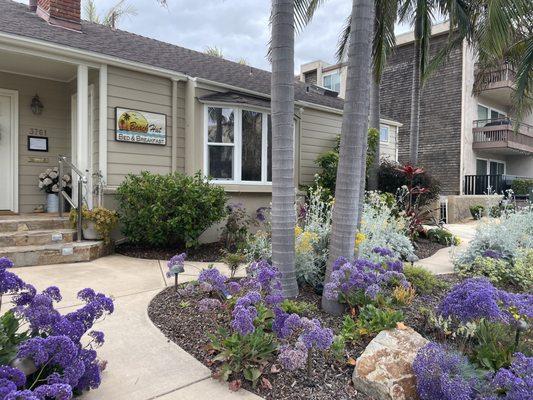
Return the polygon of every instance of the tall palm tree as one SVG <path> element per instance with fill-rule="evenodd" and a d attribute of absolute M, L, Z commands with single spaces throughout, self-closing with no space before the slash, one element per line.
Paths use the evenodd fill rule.
<path fill-rule="evenodd" d="M 365 180 L 365 171 L 362 163 L 363 155 L 366 151 L 366 145 L 365 140 L 368 128 L 371 56 L 372 50 L 372 38 L 374 15 L 374 0 L 353 0 L 351 19 L 351 29 L 349 39 L 346 93 L 343 114 L 335 195 L 335 205 L 333 211 L 333 219 L 325 281 L 329 281 L 331 275 L 333 262 L 340 256 L 351 258 L 354 253 L 354 240 L 359 211 L 363 195 L 361 180 Z M 332 313 L 340 312 L 340 306 L 337 302 L 328 300 L 323 296 L 322 305 L 325 311 Z"/>
<path fill-rule="evenodd" d="M 295 297 L 298 293 L 298 288 L 295 271 L 295 246 L 294 231 L 296 218 L 294 205 L 295 199 L 294 170 L 294 72 L 294 0 L 272 0 L 272 6 L 271 23 L 272 31 L 270 53 L 272 64 L 271 88 L 272 143 L 272 261 L 279 269 L 282 275 L 281 280 L 284 297 Z"/>

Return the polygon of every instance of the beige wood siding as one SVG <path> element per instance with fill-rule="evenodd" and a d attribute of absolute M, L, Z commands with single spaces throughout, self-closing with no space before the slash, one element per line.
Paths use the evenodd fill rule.
<path fill-rule="evenodd" d="M 171 80 L 159 77 L 113 67 L 108 67 L 108 172 L 107 183 L 111 186 L 118 186 L 128 173 L 137 174 L 144 170 L 162 174 L 171 172 L 172 120 L 172 84 Z M 115 141 L 115 107 L 121 107 L 166 114 L 167 118 L 167 146 L 119 142 Z M 177 169 L 181 171 L 184 169 L 184 88 L 183 83 L 178 83 L 178 150 Z"/>
<path fill-rule="evenodd" d="M 58 165 L 57 154 L 70 154 L 70 93 L 67 83 L 7 73 L 0 72 L 0 88 L 17 90 L 19 94 L 19 212 L 32 212 L 36 206 L 46 204 L 45 193 L 40 191 L 38 187 L 38 175 L 46 169 Z M 27 139 L 30 129 L 45 129 L 47 132 L 49 152 L 27 151 Z M 42 115 L 34 115 L 29 107 L 34 94 L 38 94 L 44 106 Z"/>
<path fill-rule="evenodd" d="M 301 115 L 300 159 L 299 178 L 299 184 L 304 185 L 308 185 L 313 182 L 315 173 L 318 171 L 315 161 L 318 156 L 333 148 L 337 136 L 341 133 L 342 116 L 335 114 L 306 108 Z"/>

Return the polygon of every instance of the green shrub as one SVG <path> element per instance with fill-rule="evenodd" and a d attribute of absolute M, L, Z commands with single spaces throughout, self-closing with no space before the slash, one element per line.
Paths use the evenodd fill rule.
<path fill-rule="evenodd" d="M 529 189 L 533 187 L 533 179 L 515 179 L 511 184 L 511 188 L 513 191 L 515 195 L 525 195 L 529 194 Z"/>
<path fill-rule="evenodd" d="M 387 192 L 396 195 L 399 188 L 408 184 L 408 179 L 406 175 L 400 171 L 401 165 L 393 161 L 385 160 L 381 162 L 378 173 L 378 190 L 382 192 Z M 431 175 L 427 172 L 423 172 L 423 173 L 416 175 L 413 182 L 415 186 L 418 186 L 429 189 L 427 192 L 419 195 L 418 206 L 424 206 L 428 205 L 439 198 L 440 190 L 440 183 Z"/>
<path fill-rule="evenodd" d="M 311 315 L 319 311 L 316 305 L 306 301 L 302 301 L 286 299 L 280 305 L 281 309 L 287 313 L 292 314 L 292 313 L 297 314 L 302 316 L 306 316 Z"/>
<path fill-rule="evenodd" d="M 471 263 L 457 264 L 455 268 L 460 275 L 465 277 L 480 276 L 486 277 L 493 283 L 497 285 L 503 285 L 510 284 L 525 290 L 531 290 L 533 287 L 533 256 L 533 249 L 521 250 L 516 254 L 514 262 L 504 258 L 495 258 L 479 256 Z"/>
<path fill-rule="evenodd" d="M 474 206 L 470 206 L 470 212 L 472 216 L 475 220 L 479 220 L 483 215 L 485 211 L 485 207 L 481 205 L 472 205 Z"/>
<path fill-rule="evenodd" d="M 459 238 L 454 236 L 451 232 L 443 228 L 432 228 L 427 231 L 427 236 L 430 241 L 434 242 L 439 243 L 446 246 L 454 245 L 458 245 L 460 242 Z"/>
<path fill-rule="evenodd" d="M 163 246 L 184 245 L 188 247 L 197 245 L 199 236 L 211 225 L 221 220 L 226 214 L 225 206 L 227 198 L 223 188 L 211 184 L 199 173 L 189 176 L 179 173 L 174 173 L 165 175 L 153 174 L 145 171 L 138 175 L 129 174 L 117 190 L 117 196 L 120 208 L 120 221 L 123 227 L 123 233 L 132 243 L 140 243 L 155 246 Z"/>
<path fill-rule="evenodd" d="M 318 156 L 314 163 L 319 167 L 319 171 L 316 175 L 315 183 L 310 187 L 316 191 L 316 187 L 319 186 L 323 189 L 322 194 L 324 200 L 334 197 L 335 193 L 336 178 L 339 159 L 340 136 L 337 136 L 334 148 Z M 367 149 L 366 170 L 368 171 L 374 160 L 376 149 L 379 139 L 379 131 L 370 127 L 368 132 L 367 145 Z"/>
<path fill-rule="evenodd" d="M 426 269 L 422 267 L 418 266 L 412 266 L 408 265 L 404 267 L 404 274 L 406 278 L 416 290 L 420 294 L 428 294 L 434 292 L 434 290 L 444 289 L 448 287 L 447 283 L 443 281 L 438 279 L 435 275 Z"/>
<path fill-rule="evenodd" d="M 404 318 L 403 312 L 389 308 L 379 308 L 369 303 L 360 310 L 359 321 L 361 327 L 370 333 L 378 333 L 383 330 L 395 328 L 398 322 L 402 322 Z"/>

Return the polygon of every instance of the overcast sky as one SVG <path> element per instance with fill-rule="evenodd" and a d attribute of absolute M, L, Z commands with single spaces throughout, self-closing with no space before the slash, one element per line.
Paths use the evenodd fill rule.
<path fill-rule="evenodd" d="M 268 22 L 271 0 L 168 0 L 168 8 L 159 7 L 156 0 L 125 0 L 137 10 L 137 15 L 127 17 L 119 22 L 118 28 L 192 49 L 203 51 L 209 46 L 215 46 L 222 50 L 224 57 L 233 60 L 245 59 L 250 65 L 265 69 L 271 69 L 265 57 L 267 45 L 270 36 Z M 319 59 L 332 63 L 335 63 L 335 51 L 339 34 L 350 11 L 352 0 L 328 0 L 317 12 L 313 21 L 305 30 L 296 37 L 295 48 L 295 68 L 298 72 L 300 64 Z M 94 0 L 102 15 L 116 1 L 106 0 Z M 399 32 L 405 32 L 409 27 L 398 27 Z M 18 0 L 26 4 L 28 0 Z"/>

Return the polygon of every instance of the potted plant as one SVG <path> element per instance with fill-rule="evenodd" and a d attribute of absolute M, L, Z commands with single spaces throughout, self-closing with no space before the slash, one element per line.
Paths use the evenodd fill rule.
<path fill-rule="evenodd" d="M 53 168 L 49 168 L 45 171 L 39 175 L 39 184 L 38 182 L 39 189 L 45 191 L 47 194 L 47 205 L 46 210 L 50 213 L 59 211 L 59 200 L 58 196 L 59 190 L 59 170 L 57 166 Z M 72 180 L 70 174 L 65 174 L 62 178 L 63 183 L 63 187 L 68 188 L 70 190 L 72 186 Z"/>
<path fill-rule="evenodd" d="M 118 223 L 118 215 L 116 211 L 101 207 L 96 207 L 91 210 L 84 206 L 82 210 L 82 216 L 83 222 L 82 229 L 84 238 L 90 240 L 103 240 L 108 244 L 110 241 L 110 233 L 115 228 Z M 70 213 L 70 221 L 75 229 L 77 226 L 77 210 L 73 209 Z"/>

